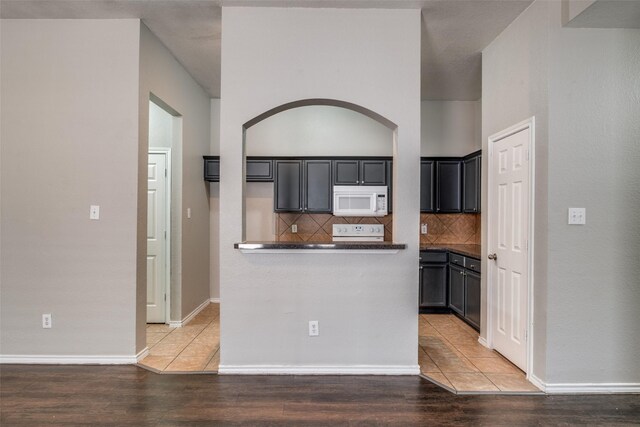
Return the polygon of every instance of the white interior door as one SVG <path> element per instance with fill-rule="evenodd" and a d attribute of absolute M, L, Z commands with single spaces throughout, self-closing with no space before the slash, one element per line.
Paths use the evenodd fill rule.
<path fill-rule="evenodd" d="M 529 220 L 529 154 L 531 129 L 527 127 L 506 137 L 492 141 L 490 178 L 489 257 L 494 260 L 489 261 L 491 286 L 491 314 L 492 342 L 493 348 L 523 370 L 527 372 L 528 286 L 529 281 L 528 256 Z"/>
<path fill-rule="evenodd" d="M 167 278 L 166 269 L 167 258 L 166 253 L 167 211 L 167 188 L 166 184 L 167 156 L 163 153 L 149 153 L 148 159 L 148 204 L 147 249 L 147 323 L 165 323 Z"/>

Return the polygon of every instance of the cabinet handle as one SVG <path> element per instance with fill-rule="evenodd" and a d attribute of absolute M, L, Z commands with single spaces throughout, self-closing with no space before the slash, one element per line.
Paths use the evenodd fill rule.
<path fill-rule="evenodd" d="M 475 268 L 475 265 L 471 264 L 473 265 L 470 265 L 470 268 Z"/>
<path fill-rule="evenodd" d="M 359 184 L 361 182 L 358 180 L 356 180 L 356 184 Z"/>
<path fill-rule="evenodd" d="M 464 272 L 462 271 L 459 272 L 461 273 L 459 274 L 464 275 Z"/>

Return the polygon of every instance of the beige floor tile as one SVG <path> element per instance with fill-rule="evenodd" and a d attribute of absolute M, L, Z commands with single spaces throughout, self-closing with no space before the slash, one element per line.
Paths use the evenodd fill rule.
<path fill-rule="evenodd" d="M 172 356 L 158 356 L 148 355 L 139 363 L 148 367 L 162 371 L 173 361 L 174 357 Z"/>
<path fill-rule="evenodd" d="M 506 374 L 515 374 L 522 373 L 516 367 L 509 362 L 505 360 L 500 357 L 492 357 L 490 358 L 468 358 L 480 371 L 481 372 L 487 374 L 487 373 Z"/>
<path fill-rule="evenodd" d="M 442 332 L 441 335 L 448 341 L 454 344 L 473 344 L 477 343 L 477 339 L 468 334 L 464 333 L 465 332 L 459 333 L 452 333 Z"/>
<path fill-rule="evenodd" d="M 500 357 L 496 352 L 485 347 L 478 343 L 468 344 L 455 344 L 456 349 L 460 351 L 465 357 L 470 358 L 496 358 Z"/>
<path fill-rule="evenodd" d="M 433 361 L 423 350 L 420 350 L 418 358 L 420 369 L 422 373 L 433 373 L 431 372 L 439 373 L 441 372 L 437 365 Z"/>
<path fill-rule="evenodd" d="M 500 391 L 483 373 L 450 373 L 444 372 L 445 375 L 457 391 Z"/>
<path fill-rule="evenodd" d="M 147 324 L 146 332 L 161 332 L 168 333 L 175 329 L 166 324 Z"/>
<path fill-rule="evenodd" d="M 165 343 L 166 338 L 162 341 L 150 348 L 149 355 L 158 356 L 172 356 L 176 357 L 187 345 L 188 343 Z"/>
<path fill-rule="evenodd" d="M 150 347 L 154 345 L 160 341 L 168 335 L 167 333 L 157 332 L 147 332 L 146 335 L 146 343 L 148 347 Z"/>
<path fill-rule="evenodd" d="M 479 370 L 470 362 L 463 358 L 437 358 L 430 355 L 431 358 L 435 363 L 440 370 L 444 373 L 479 373 Z"/>
<path fill-rule="evenodd" d="M 207 371 L 211 371 L 216 372 L 218 371 L 220 359 L 219 360 L 220 354 L 219 348 L 207 365 L 204 370 Z"/>
<path fill-rule="evenodd" d="M 453 385 L 451 383 L 445 375 L 441 373 L 429 373 L 425 375 L 425 376 L 441 384 L 450 388 L 454 389 Z"/>
<path fill-rule="evenodd" d="M 209 360 L 208 356 L 187 357 L 178 356 L 166 367 L 165 372 L 187 372 L 200 371 L 204 370 L 206 365 Z"/>
<path fill-rule="evenodd" d="M 502 391 L 511 391 L 515 392 L 530 391 L 541 391 L 533 385 L 533 384 L 526 380 L 524 373 L 512 374 L 495 374 L 487 373 L 486 376 L 490 380 Z"/>
<path fill-rule="evenodd" d="M 184 357 L 195 357 L 208 356 L 208 358 L 211 358 L 219 346 L 207 343 L 200 343 L 192 342 L 181 352 L 179 356 Z"/>

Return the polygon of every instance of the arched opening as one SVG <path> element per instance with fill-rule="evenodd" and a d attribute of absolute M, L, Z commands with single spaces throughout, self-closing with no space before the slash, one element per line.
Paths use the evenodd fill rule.
<path fill-rule="evenodd" d="M 389 201 L 393 196 L 392 161 L 395 150 L 397 125 L 374 111 L 352 103 L 330 99 L 306 99 L 284 104 L 264 112 L 243 125 L 243 148 L 245 157 L 244 216 L 243 241 L 301 241 L 317 243 L 332 242 L 332 225 L 353 223 L 382 225 L 384 241 L 393 241 L 391 209 L 382 216 L 367 215 L 343 217 L 333 211 L 333 188 L 341 183 L 336 174 L 351 168 L 359 178 L 363 173 L 363 168 L 376 169 L 381 175 L 374 180 L 359 179 L 348 184 L 371 188 L 375 185 L 385 188 Z"/>

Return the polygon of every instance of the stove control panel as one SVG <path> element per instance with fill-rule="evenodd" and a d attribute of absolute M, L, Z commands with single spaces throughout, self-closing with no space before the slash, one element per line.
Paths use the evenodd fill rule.
<path fill-rule="evenodd" d="M 333 237 L 384 237 L 384 225 L 380 224 L 333 224 Z"/>

